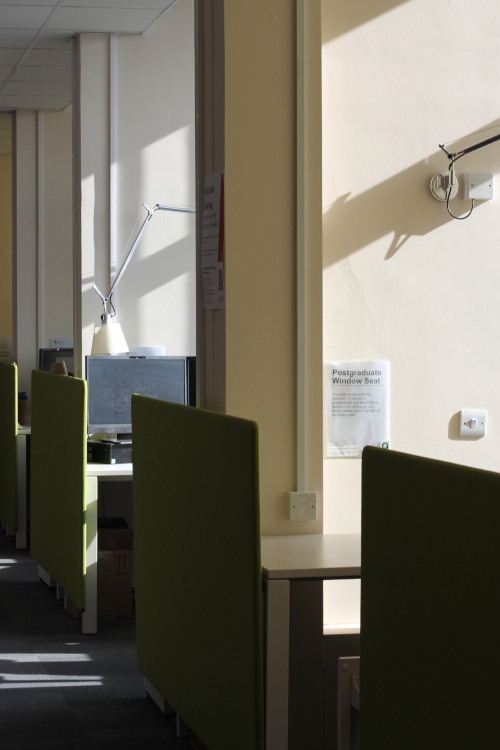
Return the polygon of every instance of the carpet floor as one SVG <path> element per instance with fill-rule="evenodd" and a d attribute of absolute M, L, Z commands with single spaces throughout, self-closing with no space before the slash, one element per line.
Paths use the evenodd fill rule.
<path fill-rule="evenodd" d="M 15 537 L 8 537 L 0 530 L 0 738 L 2 750 L 155 750 L 193 750 L 189 740 L 177 738 L 174 719 L 163 715 L 145 693 L 142 676 L 136 667 L 135 619 L 98 619 L 98 634 L 84 636 L 81 632 L 81 623 L 65 611 L 62 601 L 57 601 L 55 591 L 39 581 L 36 564 L 25 550 L 15 550 Z"/>

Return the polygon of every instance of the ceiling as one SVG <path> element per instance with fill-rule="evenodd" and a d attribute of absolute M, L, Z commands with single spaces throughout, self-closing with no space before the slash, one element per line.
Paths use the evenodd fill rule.
<path fill-rule="evenodd" d="M 147 30 L 176 0 L 9 0 L 0 0 L 0 153 L 10 153 L 10 118 L 7 114 L 17 109 L 30 110 L 62 110 L 71 103 L 72 81 L 72 38 L 76 35 L 87 32 L 98 33 L 121 33 L 140 34 Z"/>

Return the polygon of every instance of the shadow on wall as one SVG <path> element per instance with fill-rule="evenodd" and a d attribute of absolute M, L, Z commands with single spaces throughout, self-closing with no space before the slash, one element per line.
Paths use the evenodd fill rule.
<path fill-rule="evenodd" d="M 137 295 L 138 299 L 152 292 L 160 286 L 164 286 L 176 279 L 189 273 L 192 267 L 190 236 L 181 239 L 145 258 L 134 256 L 126 272 L 134 276 Z M 96 292 L 90 287 L 83 291 L 84 309 L 90 309 L 90 305 L 86 300 L 90 300 L 93 308 L 95 307 L 95 317 L 88 321 L 87 324 L 97 325 L 102 311 L 102 303 Z M 94 277 L 86 275 L 85 280 L 86 284 L 94 283 Z M 165 266 L 165 256 L 167 252 L 171 259 L 167 270 Z M 143 268 L 138 273 L 138 263 Z M 110 290 L 106 289 L 102 290 L 105 295 Z"/>
<path fill-rule="evenodd" d="M 326 43 L 347 33 L 353 29 L 364 24 L 381 15 L 409 1 L 410 0 L 381 0 L 366 2 L 354 2 L 350 0 L 335 0 L 335 3 L 322 3 L 322 28 L 327 30 L 322 32 L 322 43 Z"/>
<path fill-rule="evenodd" d="M 456 221 L 448 213 L 445 202 L 437 201 L 430 192 L 430 182 L 434 173 L 448 170 L 448 159 L 444 153 L 437 152 L 427 159 L 423 160 L 365 192 L 350 198 L 350 193 L 340 196 L 325 212 L 323 218 L 324 236 L 331 239 L 324 244 L 324 268 L 330 266 L 353 253 L 384 237 L 388 237 L 388 247 L 384 260 L 390 260 L 412 236 L 423 236 L 451 221 Z M 449 206 L 455 215 L 462 216 L 470 210 L 471 202 L 463 200 L 461 186 L 459 193 Z M 462 172 L 484 171 L 477 166 L 478 160 L 472 160 L 473 155 L 457 162 L 456 170 L 459 180 Z M 500 146 L 496 144 L 487 148 L 489 166 L 486 171 L 498 171 L 497 167 L 500 163 Z M 481 202 L 476 202 L 474 211 L 481 209 Z M 475 143 L 489 136 L 483 135 L 476 138 Z"/>

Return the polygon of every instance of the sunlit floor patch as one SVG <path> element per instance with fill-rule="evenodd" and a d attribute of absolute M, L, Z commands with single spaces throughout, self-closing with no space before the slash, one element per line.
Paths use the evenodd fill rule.
<path fill-rule="evenodd" d="M 103 686 L 102 676 L 88 676 L 88 677 L 57 675 L 24 675 L 4 673 L 0 673 L 0 689 L 28 688 L 81 687 L 88 687 Z"/>
<path fill-rule="evenodd" d="M 35 654 L 15 653 L 1 654 L 0 652 L 0 661 L 12 661 L 21 663 L 38 662 L 84 662 L 93 660 L 88 654 L 83 654 L 79 653 L 75 654 L 67 653 L 43 653 Z"/>

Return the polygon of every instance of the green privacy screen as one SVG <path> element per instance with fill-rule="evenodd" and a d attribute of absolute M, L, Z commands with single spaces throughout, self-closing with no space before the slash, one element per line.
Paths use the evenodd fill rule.
<path fill-rule="evenodd" d="M 257 424 L 249 421 L 134 395 L 132 401 L 134 477 L 133 482 L 138 667 L 206 746 L 218 750 L 260 750 L 263 746 L 263 668 Z"/>
<path fill-rule="evenodd" d="M 18 403 L 17 384 L 17 368 L 15 364 L 0 363 L 0 516 L 9 526 L 12 531 L 17 531 L 17 438 L 18 424 L 17 407 Z"/>
<path fill-rule="evenodd" d="M 498 743 L 498 677 L 500 661 L 500 474 L 375 448 L 365 448 L 362 460 L 361 682 L 360 741 L 361 750 L 434 750 L 496 747 Z"/>
<path fill-rule="evenodd" d="M 33 370 L 32 378 L 31 486 L 31 555 L 69 596 L 80 610 L 85 608 L 85 498 L 86 474 L 86 382 L 79 379 Z"/>

